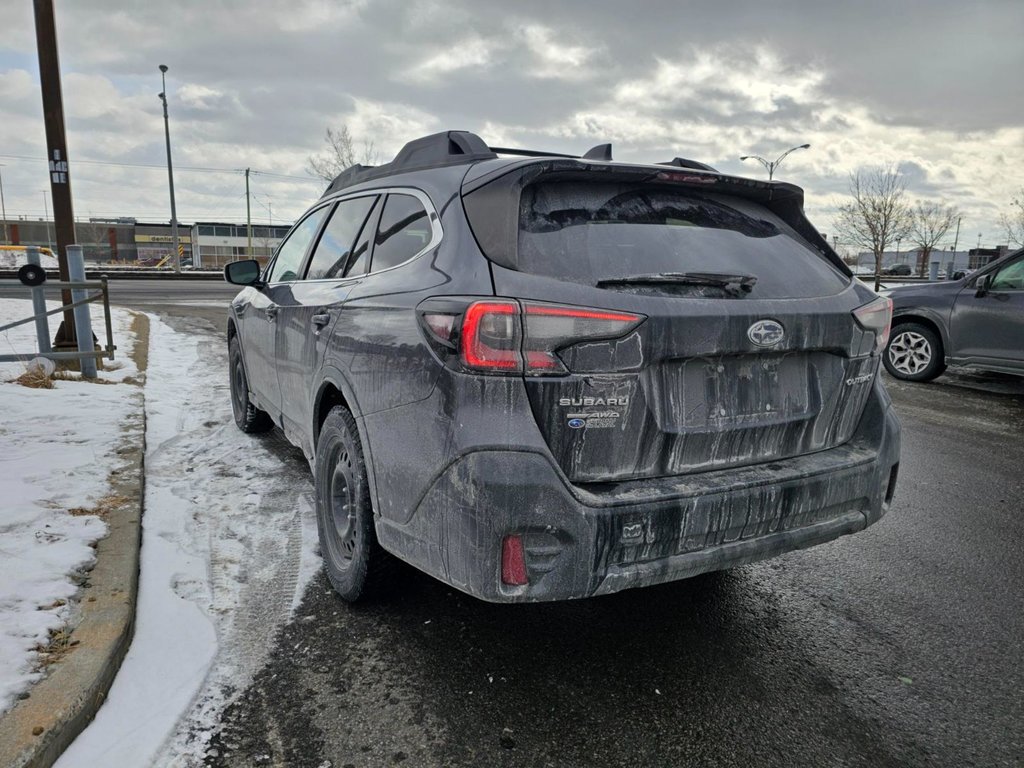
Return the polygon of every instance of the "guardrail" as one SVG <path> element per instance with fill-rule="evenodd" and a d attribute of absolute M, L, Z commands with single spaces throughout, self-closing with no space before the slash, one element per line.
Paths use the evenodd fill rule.
<path fill-rule="evenodd" d="M 114 360 L 114 345 L 107 278 L 104 274 L 98 281 L 86 281 L 81 246 L 72 245 L 67 248 L 69 276 L 73 279 L 56 283 L 47 281 L 45 272 L 40 265 L 38 248 L 28 247 L 28 263 L 17 272 L 20 283 L 31 292 L 34 314 L 30 317 L 0 326 L 0 332 L 35 321 L 39 350 L 35 353 L 17 353 L 0 355 L 0 362 L 26 362 L 39 357 L 54 360 L 80 360 L 82 377 L 95 378 L 97 374 L 97 360 L 104 358 Z M 54 351 L 51 346 L 48 317 L 70 310 L 74 311 L 77 351 Z M 102 300 L 107 344 L 100 350 L 96 350 L 88 305 Z M 71 291 L 72 302 L 52 310 L 46 310 L 44 290 L 48 288 Z M 91 294 L 87 291 L 97 288 L 100 292 Z"/>

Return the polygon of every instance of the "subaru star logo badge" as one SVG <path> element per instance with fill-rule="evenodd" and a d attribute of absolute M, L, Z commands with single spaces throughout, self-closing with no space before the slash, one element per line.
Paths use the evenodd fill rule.
<path fill-rule="evenodd" d="M 750 326 L 747 332 L 748 338 L 756 345 L 764 347 L 773 346 L 781 342 L 784 337 L 785 333 L 783 326 L 777 321 L 768 319 L 759 321 Z"/>

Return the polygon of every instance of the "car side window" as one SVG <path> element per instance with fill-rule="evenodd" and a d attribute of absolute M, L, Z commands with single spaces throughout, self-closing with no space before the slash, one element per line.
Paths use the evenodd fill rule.
<path fill-rule="evenodd" d="M 279 248 L 268 280 L 269 283 L 289 282 L 298 279 L 298 274 L 307 251 L 329 207 L 325 206 L 314 211 L 297 225 Z"/>
<path fill-rule="evenodd" d="M 389 194 L 385 202 L 375 238 L 370 271 L 377 272 L 403 263 L 421 251 L 431 241 L 432 231 L 428 214 L 420 200 L 412 195 L 400 194 Z"/>
<path fill-rule="evenodd" d="M 340 202 L 329 220 L 313 253 L 306 275 L 307 280 L 339 278 L 343 276 L 346 265 L 350 259 L 353 244 L 377 199 L 375 196 L 367 196 Z"/>
<path fill-rule="evenodd" d="M 1021 258 L 1001 268 L 993 277 L 990 287 L 990 291 L 1024 291 L 1024 258 Z"/>

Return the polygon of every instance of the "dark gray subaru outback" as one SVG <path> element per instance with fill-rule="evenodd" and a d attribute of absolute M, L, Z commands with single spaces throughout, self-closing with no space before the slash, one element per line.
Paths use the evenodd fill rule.
<path fill-rule="evenodd" d="M 613 162 L 608 144 L 577 157 L 489 147 L 475 134 L 451 131 L 412 141 L 386 166 L 345 170 L 291 231 L 264 272 L 252 261 L 228 264 L 226 279 L 247 286 L 232 303 L 228 326 L 233 410 L 238 427 L 252 433 L 278 424 L 314 465 L 318 524 L 327 574 L 342 597 L 353 601 L 386 584 L 395 557 L 485 601 L 516 602 L 576 598 L 680 579 L 781 554 L 862 530 L 882 517 L 895 492 L 901 431 L 877 372 L 890 323 L 891 303 L 860 284 L 803 216 L 803 192 L 793 185 L 726 176 L 690 159 L 650 165 Z"/>

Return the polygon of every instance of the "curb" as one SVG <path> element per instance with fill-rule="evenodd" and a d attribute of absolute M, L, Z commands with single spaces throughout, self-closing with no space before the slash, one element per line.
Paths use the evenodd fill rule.
<path fill-rule="evenodd" d="M 130 420 L 123 434 L 124 443 L 118 452 L 122 460 L 111 473 L 111 494 L 126 498 L 125 502 L 112 508 L 106 518 L 109 534 L 97 544 L 96 563 L 81 594 L 79 606 L 82 617 L 70 636 L 79 643 L 65 658 L 52 666 L 48 675 L 28 690 L 29 695 L 0 718 L 0 765 L 4 768 L 49 768 L 89 723 L 104 701 L 133 637 L 138 585 L 144 488 L 145 420 L 144 394 L 141 387 L 131 394 L 140 401 L 139 417 Z M 143 362 L 139 372 L 144 372 L 145 344 L 148 348 L 148 318 L 141 314 L 143 321 L 139 324 L 136 360 Z"/>

